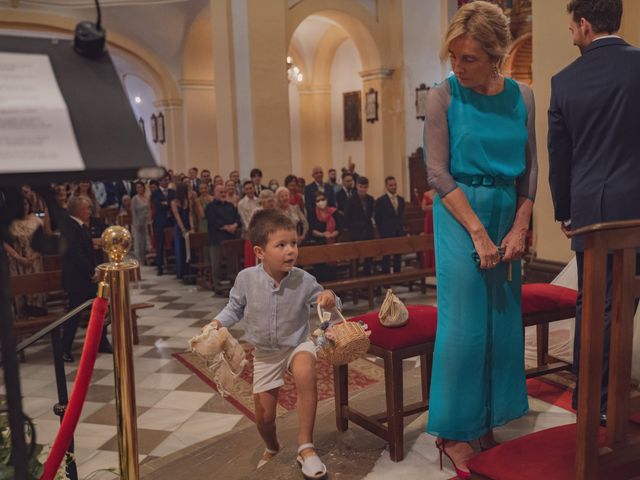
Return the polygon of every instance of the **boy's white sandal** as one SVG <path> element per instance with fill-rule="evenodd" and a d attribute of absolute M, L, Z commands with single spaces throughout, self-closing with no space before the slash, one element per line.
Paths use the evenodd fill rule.
<path fill-rule="evenodd" d="M 267 448 L 265 448 L 265 449 L 260 460 L 257 465 L 257 469 L 258 469 L 265 465 L 274 458 L 274 457 L 278 452 L 279 454 L 279 450 L 274 450 Z"/>
<path fill-rule="evenodd" d="M 305 457 L 307 458 L 302 457 L 301 452 L 306 449 L 316 449 L 312 443 L 307 443 L 299 446 L 298 451 L 297 461 L 305 478 L 312 479 L 319 479 L 324 478 L 327 474 L 327 469 L 321 460 L 319 456 L 315 453 L 312 455 Z"/>

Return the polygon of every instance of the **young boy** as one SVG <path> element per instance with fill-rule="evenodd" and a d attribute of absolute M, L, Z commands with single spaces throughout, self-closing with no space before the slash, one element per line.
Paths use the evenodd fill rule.
<path fill-rule="evenodd" d="M 315 303 L 328 310 L 341 303 L 333 292 L 324 290 L 310 274 L 294 266 L 298 254 L 296 226 L 289 218 L 274 210 L 260 210 L 254 215 L 249 228 L 249 239 L 261 264 L 242 270 L 237 276 L 226 306 L 212 322 L 217 328 L 231 326 L 243 319 L 246 323 L 245 339 L 254 345 L 254 367 L 253 388 L 257 428 L 266 445 L 262 458 L 258 464 L 258 468 L 264 465 L 278 453 L 280 446 L 277 439 L 275 421 L 279 388 L 284 384 L 284 375 L 288 372 L 293 376 L 298 396 L 299 431 L 298 436 L 298 461 L 306 478 L 323 478 L 326 474 L 326 467 L 315 452 L 312 439 L 317 403 L 316 372 L 315 368 L 316 356 L 315 346 L 309 339 L 309 328 L 308 321 L 310 304 Z"/>

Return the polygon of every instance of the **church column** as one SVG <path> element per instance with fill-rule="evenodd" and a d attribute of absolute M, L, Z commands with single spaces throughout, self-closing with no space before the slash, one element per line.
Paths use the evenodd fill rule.
<path fill-rule="evenodd" d="M 239 169 L 238 138 L 236 108 L 235 53 L 233 37 L 234 33 L 232 5 L 231 0 L 210 0 L 210 4 L 213 38 L 213 49 L 215 80 L 217 152 L 219 170 L 225 178 L 230 171 Z"/>
<path fill-rule="evenodd" d="M 366 173 L 370 181 L 370 189 L 373 195 L 378 195 L 382 193 L 384 188 L 384 177 L 391 175 L 395 176 L 402 190 L 402 186 L 407 183 L 405 174 L 407 161 L 404 157 L 404 140 L 402 98 L 402 87 L 399 73 L 389 68 L 381 68 L 373 70 L 361 72 L 363 83 L 362 101 L 364 113 L 366 105 L 366 94 L 373 88 L 378 94 L 378 121 L 372 123 L 367 121 L 363 113 L 363 137 L 365 144 L 365 151 Z"/>
<path fill-rule="evenodd" d="M 165 142 L 161 146 L 159 150 L 160 154 L 160 163 L 166 166 L 167 169 L 171 169 L 176 173 L 182 172 L 186 173 L 186 145 L 184 131 L 184 122 L 183 101 L 179 99 L 161 99 L 154 102 L 154 106 L 158 109 L 158 113 L 162 113 L 164 117 L 164 132 Z M 162 134 L 158 132 L 160 139 Z M 161 128 L 160 123 L 157 127 Z"/>
<path fill-rule="evenodd" d="M 282 182 L 284 176 L 291 172 L 291 145 L 288 82 L 286 70 L 287 45 L 286 26 L 287 0 L 281 0 L 246 0 L 247 9 L 249 50 L 248 55 L 250 79 L 251 111 L 253 122 L 253 146 L 256 166 L 262 169 L 266 178 L 275 178 Z"/>
<path fill-rule="evenodd" d="M 250 169 L 256 166 L 263 170 L 265 177 L 282 179 L 291 169 L 288 85 L 286 73 L 286 29 L 285 19 L 287 4 L 285 0 L 275 0 L 268 2 L 261 0 L 210 0 L 213 31 L 215 82 L 217 113 L 218 158 L 222 175 L 234 169 L 239 169 L 242 177 L 248 177 Z"/>
<path fill-rule="evenodd" d="M 322 166 L 325 171 L 332 168 L 332 142 L 331 119 L 331 85 L 299 85 L 298 89 L 300 97 L 300 121 L 302 162 L 301 167 L 301 174 L 306 177 L 310 176 L 313 167 L 317 165 Z"/>

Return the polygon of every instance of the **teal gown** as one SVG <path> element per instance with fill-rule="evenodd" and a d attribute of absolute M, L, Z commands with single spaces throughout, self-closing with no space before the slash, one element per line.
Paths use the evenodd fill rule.
<path fill-rule="evenodd" d="M 481 270 L 471 256 L 475 251 L 470 235 L 446 208 L 438 195 L 433 206 L 437 286 L 438 322 L 430 394 L 430 405 L 427 432 L 442 438 L 463 441 L 475 440 L 493 428 L 523 415 L 528 409 L 524 369 L 524 352 L 521 310 L 521 270 L 519 261 L 512 262 L 512 276 L 508 279 L 508 263 L 499 263 L 495 269 Z M 446 116 L 449 134 L 449 170 L 456 184 L 464 193 L 494 243 L 498 246 L 513 224 L 517 201 L 516 180 L 524 174 L 527 143 L 527 111 L 519 85 L 511 79 L 505 79 L 505 88 L 498 95 L 486 96 L 463 87 L 454 76 L 449 77 L 450 101 Z"/>

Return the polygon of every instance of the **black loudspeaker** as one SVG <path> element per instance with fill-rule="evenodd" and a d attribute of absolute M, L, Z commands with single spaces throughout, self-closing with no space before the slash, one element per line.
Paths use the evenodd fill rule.
<path fill-rule="evenodd" d="M 101 28 L 101 15 L 100 6 L 97 0 L 95 0 L 97 15 L 97 23 L 86 21 L 78 23 L 75 29 L 74 44 L 74 50 L 80 55 L 89 58 L 99 58 L 104 54 L 105 50 L 106 34 L 105 30 Z"/>

